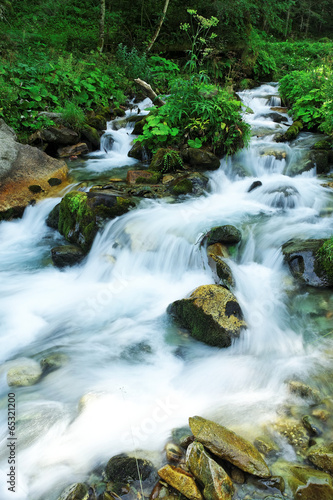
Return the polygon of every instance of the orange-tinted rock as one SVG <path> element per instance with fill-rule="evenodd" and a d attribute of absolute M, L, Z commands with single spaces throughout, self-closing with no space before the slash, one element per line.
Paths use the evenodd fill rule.
<path fill-rule="evenodd" d="M 135 184 L 137 179 L 141 177 L 146 179 L 150 179 L 154 174 L 153 173 L 146 170 L 129 170 L 127 173 L 127 177 L 126 179 L 127 183 L 131 184 Z"/>

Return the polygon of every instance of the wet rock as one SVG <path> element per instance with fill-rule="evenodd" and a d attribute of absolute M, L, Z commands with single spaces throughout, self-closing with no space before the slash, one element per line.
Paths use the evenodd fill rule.
<path fill-rule="evenodd" d="M 288 122 L 288 117 L 286 116 L 281 115 L 279 112 L 275 111 L 274 111 L 271 113 L 265 114 L 264 116 L 272 120 L 273 122 L 278 123 L 284 123 Z"/>
<path fill-rule="evenodd" d="M 48 216 L 46 220 L 46 224 L 50 227 L 54 229 L 58 230 L 59 217 L 60 207 L 60 203 L 58 203 L 51 211 Z"/>
<path fill-rule="evenodd" d="M 89 498 L 89 494 L 88 489 L 86 485 L 82 483 L 75 483 L 66 488 L 62 494 L 58 498 L 58 500 L 88 500 Z"/>
<path fill-rule="evenodd" d="M 304 427 L 308 432 L 310 436 L 320 436 L 322 433 L 323 432 L 318 425 L 315 424 L 314 420 L 311 416 L 307 415 L 306 415 L 302 417 L 302 422 Z"/>
<path fill-rule="evenodd" d="M 203 487 L 203 495 L 205 499 L 214 500 L 231 500 L 232 496 L 234 492 L 234 488 L 231 479 L 221 466 L 216 463 L 210 456 L 201 443 L 194 442 L 188 447 L 186 458 L 186 463 L 190 471 Z"/>
<path fill-rule="evenodd" d="M 187 448 L 187 447 L 193 439 L 193 435 L 189 426 L 184 426 L 186 427 L 177 428 L 172 430 L 172 438 L 175 443 L 180 445 L 183 448 Z M 184 447 L 184 443 L 186 443 L 185 445 Z"/>
<path fill-rule="evenodd" d="M 293 380 L 288 382 L 288 388 L 290 392 L 304 399 L 309 399 L 315 403 L 320 403 L 321 399 L 321 397 L 319 391 L 302 382 Z"/>
<path fill-rule="evenodd" d="M 84 154 L 87 154 L 89 151 L 87 144 L 83 142 L 80 142 L 80 143 L 70 146 L 63 147 L 58 149 L 57 152 L 58 152 L 58 156 L 62 158 L 66 157 L 77 156 Z"/>
<path fill-rule="evenodd" d="M 270 458 L 274 457 L 278 454 L 279 450 L 279 448 L 277 444 L 271 439 L 267 436 L 259 436 L 254 442 L 254 444 L 258 451 L 264 455 L 265 457 Z"/>
<path fill-rule="evenodd" d="M 249 188 L 247 192 L 251 192 L 252 191 L 258 187 L 262 186 L 262 182 L 258 180 L 256 181 L 254 181 Z"/>
<path fill-rule="evenodd" d="M 180 180 L 179 180 L 173 185 L 171 189 L 171 193 L 177 195 L 182 195 L 191 194 L 193 190 L 192 184 L 190 180 L 188 178 L 184 178 Z"/>
<path fill-rule="evenodd" d="M 37 383 L 40 379 L 42 375 L 42 370 L 40 366 L 36 361 L 29 359 L 20 359 L 22 360 L 17 360 L 17 364 L 9 369 L 7 373 L 7 384 L 12 387 L 18 387 L 31 386 Z"/>
<path fill-rule="evenodd" d="M 85 255 L 81 248 L 74 245 L 64 245 L 56 247 L 51 249 L 51 257 L 53 262 L 56 267 L 61 268 L 68 266 L 72 266 L 77 264 L 81 262 Z"/>
<path fill-rule="evenodd" d="M 216 243 L 224 243 L 230 245 L 236 244 L 240 242 L 242 236 L 240 230 L 234 226 L 230 225 L 224 225 L 222 226 L 218 226 L 214 227 L 206 234 L 204 238 L 207 242 L 207 246 L 212 245 Z"/>
<path fill-rule="evenodd" d="M 331 151 L 333 147 L 333 141 L 329 139 L 326 139 L 318 141 L 311 147 L 311 149 L 316 150 L 318 150 Z"/>
<path fill-rule="evenodd" d="M 44 374 L 49 373 L 56 370 L 60 368 L 66 363 L 68 362 L 68 357 L 66 354 L 60 353 L 54 353 L 47 356 L 40 361 L 40 365 Z"/>
<path fill-rule="evenodd" d="M 134 204 L 131 200 L 123 197 L 117 196 L 104 190 L 90 190 L 88 193 L 76 191 L 69 192 L 61 201 L 59 209 L 59 215 L 58 230 L 69 242 L 79 246 L 85 253 L 89 250 L 95 236 L 99 228 L 99 221 L 116 217 L 126 213 Z"/>
<path fill-rule="evenodd" d="M 289 266 L 292 275 L 301 283 L 317 287 L 324 287 L 333 286 L 333 273 L 330 277 L 326 268 L 330 269 L 330 248 L 325 252 L 326 247 L 324 246 L 325 240 L 294 240 L 284 244 L 282 247 L 282 251 L 285 259 Z M 325 265 L 327 259 L 327 267 Z"/>
<path fill-rule="evenodd" d="M 145 149 L 141 142 L 136 142 L 132 147 L 128 153 L 128 156 L 132 158 L 134 158 L 140 161 L 146 161 L 147 159 L 147 154 Z"/>
<path fill-rule="evenodd" d="M 196 289 L 188 298 L 176 301 L 169 306 L 168 312 L 176 317 L 184 327 L 189 329 L 192 336 L 198 340 L 213 346 L 224 347 L 231 345 L 232 340 L 239 337 L 242 329 L 246 327 L 241 309 L 235 297 L 230 291 L 223 287 L 218 285 L 204 285 Z"/>
<path fill-rule="evenodd" d="M 303 127 L 303 125 L 301 121 L 295 121 L 287 130 L 285 133 L 276 138 L 276 142 L 282 142 L 291 141 L 295 139 L 297 139 L 296 138 Z"/>
<path fill-rule="evenodd" d="M 271 107 L 271 110 L 274 111 L 278 112 L 279 113 L 286 113 L 288 112 L 288 108 L 286 107 L 274 106 L 276 107 Z"/>
<path fill-rule="evenodd" d="M 273 429 L 278 433 L 285 438 L 290 445 L 293 446 L 297 453 L 304 455 L 308 447 L 309 443 L 309 436 L 306 430 L 300 421 L 294 418 L 285 417 L 283 418 L 279 418 L 273 425 Z"/>
<path fill-rule="evenodd" d="M 155 486 L 150 496 L 150 500 L 183 500 L 186 498 L 177 491 L 171 487 L 170 487 L 165 483 L 161 481 L 159 481 Z"/>
<path fill-rule="evenodd" d="M 147 118 L 146 116 L 140 119 L 141 120 L 136 121 L 134 128 L 132 132 L 133 135 L 142 135 L 143 133 L 143 128 L 146 123 L 146 118 Z"/>
<path fill-rule="evenodd" d="M 152 179 L 153 179 L 153 183 L 157 183 L 158 181 L 157 182 L 158 177 L 156 177 L 156 173 L 146 170 L 129 170 L 127 173 L 126 182 L 129 184 L 133 185 L 140 182 L 140 183 L 144 183 Z"/>
<path fill-rule="evenodd" d="M 307 457 L 316 467 L 330 473 L 333 473 L 333 442 L 326 445 L 320 446 L 314 446 L 310 448 Z"/>
<path fill-rule="evenodd" d="M 96 128 L 92 127 L 87 124 L 85 124 L 82 128 L 81 133 L 84 138 L 89 141 L 89 142 L 95 149 L 99 149 L 100 145 L 100 135 Z"/>
<path fill-rule="evenodd" d="M 182 469 L 169 465 L 167 465 L 158 470 L 158 475 L 171 486 L 181 493 L 187 498 L 191 500 L 203 500 L 202 494 L 197 486 L 193 477 Z"/>
<path fill-rule="evenodd" d="M 231 469 L 230 476 L 233 482 L 237 484 L 244 484 L 246 480 L 244 472 L 240 469 L 238 467 L 232 466 Z"/>
<path fill-rule="evenodd" d="M 185 148 L 181 153 L 183 160 L 196 170 L 215 170 L 219 168 L 220 162 L 219 158 L 212 153 L 208 151 L 202 149 L 192 148 Z"/>
<path fill-rule="evenodd" d="M 207 248 L 208 263 L 213 273 L 215 283 L 222 284 L 228 288 L 235 286 L 235 282 L 233 277 L 232 272 L 228 264 L 223 260 L 223 251 L 225 247 L 219 243 L 215 243 Z M 225 256 L 228 256 L 227 251 Z"/>
<path fill-rule="evenodd" d="M 181 461 L 183 457 L 183 451 L 179 446 L 174 443 L 171 442 L 166 444 L 165 448 L 167 460 L 170 462 L 174 462 L 176 463 Z"/>
<path fill-rule="evenodd" d="M 42 141 L 50 144 L 69 145 L 73 145 L 78 143 L 80 138 L 79 133 L 75 131 L 66 127 L 62 126 L 54 127 L 56 126 L 51 126 L 46 129 L 38 130 L 34 135 L 34 140 L 38 139 Z"/>
<path fill-rule="evenodd" d="M 8 127 L 2 119 L 0 119 L 0 218 L 10 219 L 12 217 L 22 215 L 24 208 L 34 200 L 52 192 L 52 188 L 48 182 L 49 177 L 55 177 L 63 181 L 67 179 L 68 169 L 64 161 L 52 158 L 43 152 L 36 148 L 16 142 L 16 137 L 14 131 Z M 28 188 L 33 185 L 40 186 L 40 194 L 32 192 Z M 1 214 L 5 214 L 2 218 Z"/>
<path fill-rule="evenodd" d="M 328 474 L 303 466 L 294 465 L 289 468 L 293 476 L 289 478 L 289 484 L 294 495 L 295 500 L 331 500 L 333 497 L 332 478 Z"/>
<path fill-rule="evenodd" d="M 215 455 L 226 460 L 239 468 L 245 472 L 264 478 L 269 478 L 271 474 L 266 463 L 256 448 L 249 442 L 240 436 L 222 426 L 198 416 L 197 416 L 189 419 L 190 426 L 195 438 L 207 448 Z"/>
<path fill-rule="evenodd" d="M 316 167 L 316 171 L 318 175 L 329 173 L 330 169 L 329 151 L 323 150 L 314 150 L 310 152 L 310 159 L 313 163 L 313 166 Z"/>
<path fill-rule="evenodd" d="M 108 480 L 113 481 L 124 483 L 131 481 L 141 480 L 143 481 L 147 479 L 155 470 L 154 466 L 149 460 L 145 460 L 140 458 L 130 457 L 124 454 L 120 454 L 111 458 L 108 462 L 105 469 L 105 473 Z"/>
<path fill-rule="evenodd" d="M 96 114 L 98 115 L 90 116 L 88 119 L 88 125 L 93 128 L 94 128 L 99 131 L 105 131 L 107 127 L 106 118 L 100 114 Z"/>

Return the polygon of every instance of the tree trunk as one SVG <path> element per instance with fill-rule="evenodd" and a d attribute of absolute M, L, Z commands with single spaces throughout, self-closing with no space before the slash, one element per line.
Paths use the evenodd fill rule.
<path fill-rule="evenodd" d="M 144 88 L 146 95 L 154 102 L 152 103 L 158 107 L 162 107 L 165 103 L 163 100 L 158 97 L 149 84 L 139 78 L 133 80 L 135 81 L 135 82 Z"/>
<path fill-rule="evenodd" d="M 285 30 L 285 37 L 287 37 L 289 28 L 289 24 L 290 16 L 291 7 L 289 7 L 287 13 L 286 25 Z"/>
<path fill-rule="evenodd" d="M 99 29 L 99 47 L 98 49 L 101 55 L 102 51 L 103 52 L 105 36 L 105 0 L 101 0 L 100 9 Z"/>
<path fill-rule="evenodd" d="M 169 0 L 165 0 L 164 8 L 163 11 L 159 24 L 153 37 L 147 49 L 147 53 L 148 52 L 150 51 L 158 36 L 163 23 L 165 18 L 169 3 Z"/>

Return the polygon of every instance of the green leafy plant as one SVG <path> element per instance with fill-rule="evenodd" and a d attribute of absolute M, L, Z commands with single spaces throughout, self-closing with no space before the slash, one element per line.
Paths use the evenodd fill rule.
<path fill-rule="evenodd" d="M 62 120 L 64 124 L 74 129 L 80 129 L 84 125 L 85 121 L 85 116 L 84 112 L 76 103 L 72 102 L 68 102 L 65 106 L 62 111 Z"/>

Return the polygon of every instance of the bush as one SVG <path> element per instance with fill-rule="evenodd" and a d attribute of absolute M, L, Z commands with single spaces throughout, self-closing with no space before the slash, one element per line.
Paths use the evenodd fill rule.
<path fill-rule="evenodd" d="M 168 147 L 187 142 L 189 146 L 199 148 L 204 144 L 211 147 L 218 154 L 232 154 L 247 144 L 249 136 L 249 126 L 242 120 L 240 112 L 241 103 L 235 99 L 225 90 L 208 83 L 207 78 L 203 78 L 202 75 L 194 75 L 188 80 L 182 78 L 174 81 L 165 105 L 159 108 L 153 108 L 143 128 L 143 134 L 135 140 L 142 142 L 149 150 L 154 151 L 159 147 Z"/>
<path fill-rule="evenodd" d="M 85 122 L 85 115 L 82 109 L 78 105 L 73 102 L 68 102 L 65 106 L 62 111 L 62 120 L 64 124 L 72 128 L 77 130 L 81 129 Z"/>

